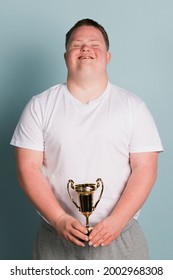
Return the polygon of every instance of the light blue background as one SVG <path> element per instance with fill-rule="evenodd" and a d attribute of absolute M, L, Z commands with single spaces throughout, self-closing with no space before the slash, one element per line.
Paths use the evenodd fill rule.
<path fill-rule="evenodd" d="M 0 259 L 31 259 L 31 248 L 39 219 L 34 209 L 28 201 L 16 180 L 14 149 L 9 144 L 11 137 L 20 115 L 26 103 L 32 96 L 41 92 L 53 85 L 66 80 L 66 67 L 63 59 L 65 34 L 78 19 L 89 17 L 95 19 L 103 25 L 109 34 L 112 54 L 112 60 L 108 68 L 110 81 L 135 93 L 145 100 L 155 119 L 162 139 L 165 151 L 160 155 L 158 179 L 152 192 L 140 215 L 140 220 L 150 247 L 150 255 L 152 259 L 173 259 L 173 183 L 172 176 L 173 170 L 172 166 L 173 122 L 173 111 L 172 107 L 173 101 L 172 85 L 173 79 L 173 0 L 110 0 L 104 1 L 92 0 L 84 1 L 75 0 L 71 1 L 63 0 L 0 0 L 0 148 L 1 166 L 0 185 L 1 189 L 0 202 Z"/>

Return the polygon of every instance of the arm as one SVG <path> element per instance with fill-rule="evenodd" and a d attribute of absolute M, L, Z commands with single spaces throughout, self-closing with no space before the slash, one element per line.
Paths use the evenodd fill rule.
<path fill-rule="evenodd" d="M 76 244 L 76 245 L 83 246 L 83 243 L 78 240 L 78 238 L 87 241 L 85 233 L 86 233 L 86 229 L 76 220 L 65 212 L 58 202 L 54 194 L 51 189 L 47 180 L 42 174 L 41 169 L 43 161 L 43 152 L 30 150 L 21 148 L 16 148 L 17 168 L 17 172 L 19 181 L 23 189 L 33 204 L 42 215 L 52 224 L 59 234 L 63 236 L 68 240 Z"/>
<path fill-rule="evenodd" d="M 151 152 L 149 153 L 136 153 L 130 154 L 130 161 L 132 172 L 123 193 L 115 207 L 110 215 L 105 219 L 96 225 L 93 230 L 89 237 L 90 241 L 90 245 L 96 247 L 100 245 L 104 246 L 109 245 L 112 241 L 118 237 L 125 226 L 129 222 L 142 206 L 146 200 L 155 182 L 157 174 L 157 164 L 158 152 Z"/>

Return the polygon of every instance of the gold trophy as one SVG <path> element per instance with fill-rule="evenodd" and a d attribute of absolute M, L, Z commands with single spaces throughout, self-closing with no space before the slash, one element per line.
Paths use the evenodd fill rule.
<path fill-rule="evenodd" d="M 92 183 L 79 184 L 75 185 L 73 180 L 70 179 L 68 182 L 67 187 L 68 193 L 72 201 L 78 209 L 86 218 L 86 227 L 88 231 L 88 236 L 92 229 L 89 224 L 89 217 L 95 209 L 99 202 L 102 196 L 104 186 L 103 183 L 102 179 L 98 178 L 96 181 L 96 184 Z M 95 191 L 100 187 L 101 187 L 101 191 L 99 197 L 97 201 L 94 206 L 93 200 L 93 196 L 94 192 Z M 73 197 L 70 192 L 70 188 L 71 188 L 76 192 L 78 193 L 79 198 L 79 202 L 80 206 L 75 202 Z"/>

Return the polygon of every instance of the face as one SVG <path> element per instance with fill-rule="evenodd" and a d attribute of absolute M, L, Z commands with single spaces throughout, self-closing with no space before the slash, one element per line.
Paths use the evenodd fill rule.
<path fill-rule="evenodd" d="M 69 41 L 67 46 L 67 50 L 64 56 L 69 73 L 74 74 L 80 71 L 84 71 L 82 72 L 88 71 L 96 73 L 95 71 L 106 71 L 106 67 L 110 60 L 110 54 L 107 50 L 105 41 L 101 31 L 96 28 L 92 26 L 83 26 L 76 29 L 72 34 Z"/>

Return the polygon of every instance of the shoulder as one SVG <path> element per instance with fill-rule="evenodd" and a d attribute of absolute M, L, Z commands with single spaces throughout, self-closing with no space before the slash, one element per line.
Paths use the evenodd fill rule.
<path fill-rule="evenodd" d="M 33 96 L 31 100 L 35 101 L 39 101 L 41 103 L 47 102 L 48 100 L 57 98 L 61 93 L 63 89 L 64 91 L 66 87 L 66 85 L 64 84 L 58 84 L 56 85 L 55 85 L 51 87 L 43 92 L 34 96 Z"/>
<path fill-rule="evenodd" d="M 40 112 L 42 111 L 42 114 L 44 114 L 44 112 L 48 110 L 52 111 L 56 103 L 61 103 L 64 96 L 64 92 L 66 91 L 66 84 L 58 84 L 51 87 L 43 92 L 32 97 L 26 106 L 26 108 L 33 108 L 33 110 Z"/>
<path fill-rule="evenodd" d="M 113 84 L 111 84 L 111 103 L 115 104 L 119 106 L 119 108 L 134 112 L 135 111 L 139 108 L 140 108 L 142 104 L 145 104 L 145 102 L 137 95 L 128 90 L 125 89 Z"/>
<path fill-rule="evenodd" d="M 28 103 L 26 105 L 22 113 L 23 118 L 24 116 L 28 117 L 29 115 L 36 116 L 42 119 L 44 119 L 53 112 L 54 109 L 56 104 L 58 103 L 62 103 L 62 99 L 64 95 L 63 92 L 66 91 L 66 85 L 64 84 L 58 84 L 56 85 L 51 87 L 43 92 L 32 97 Z"/>
<path fill-rule="evenodd" d="M 130 102 L 134 103 L 132 102 L 139 104 L 144 101 L 139 97 L 139 96 L 126 89 L 125 89 L 113 84 L 111 84 L 112 88 L 112 90 L 111 91 L 113 96 L 115 96 L 121 100 L 125 102 Z"/>

